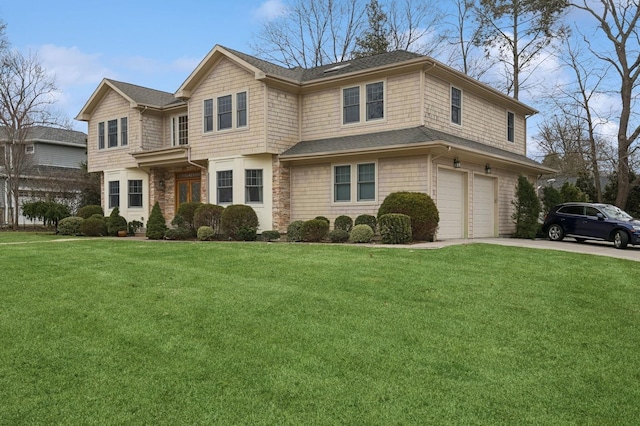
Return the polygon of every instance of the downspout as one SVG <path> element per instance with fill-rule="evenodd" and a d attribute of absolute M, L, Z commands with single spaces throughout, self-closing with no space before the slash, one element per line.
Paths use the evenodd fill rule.
<path fill-rule="evenodd" d="M 210 176 L 208 167 L 202 166 L 192 161 L 191 156 L 191 146 L 187 146 L 187 161 L 189 164 L 199 168 L 206 171 L 206 202 L 209 203 L 210 199 Z"/>

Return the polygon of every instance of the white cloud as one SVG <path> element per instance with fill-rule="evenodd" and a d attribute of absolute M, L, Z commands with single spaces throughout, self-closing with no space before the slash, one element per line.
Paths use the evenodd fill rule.
<path fill-rule="evenodd" d="M 270 21 L 275 19 L 281 16 L 285 13 L 285 6 L 282 0 L 265 0 L 257 9 L 253 10 L 252 14 L 254 19 L 259 20 L 265 20 Z"/>
<path fill-rule="evenodd" d="M 42 64 L 50 75 L 55 77 L 57 85 L 62 89 L 71 86 L 78 86 L 92 83 L 97 85 L 103 78 L 116 74 L 108 68 L 101 64 L 101 55 L 97 54 L 89 54 L 82 52 L 76 47 L 64 47 L 47 44 L 39 48 L 38 55 Z"/>

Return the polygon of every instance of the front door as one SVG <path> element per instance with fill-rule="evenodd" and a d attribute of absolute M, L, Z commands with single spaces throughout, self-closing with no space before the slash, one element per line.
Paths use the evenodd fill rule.
<path fill-rule="evenodd" d="M 192 172 L 188 173 L 181 173 L 176 175 L 176 212 L 181 204 L 187 202 L 200 202 L 201 198 L 200 196 L 201 192 L 201 177 L 200 172 Z"/>

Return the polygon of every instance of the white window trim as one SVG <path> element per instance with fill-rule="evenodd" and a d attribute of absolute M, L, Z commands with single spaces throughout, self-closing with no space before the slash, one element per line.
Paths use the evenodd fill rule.
<path fill-rule="evenodd" d="M 179 114 L 173 115 L 170 118 L 171 146 L 177 147 L 180 146 L 189 146 L 189 118 L 187 112 Z M 183 145 L 179 144 L 179 118 L 185 116 L 187 117 L 187 143 Z"/>
<path fill-rule="evenodd" d="M 203 99 L 202 106 L 202 131 L 203 135 L 210 135 L 218 133 L 223 133 L 240 131 L 244 131 L 250 129 L 250 92 L 248 88 L 243 88 L 237 90 L 215 94 L 214 96 Z M 227 96 L 231 96 L 231 113 L 232 125 L 230 128 L 218 129 L 218 98 Z M 237 95 L 244 92 L 246 95 L 246 125 L 238 127 L 238 114 Z M 213 127 L 212 131 L 204 131 L 205 127 L 204 104 L 205 100 L 212 100 L 213 118 Z"/>
<path fill-rule="evenodd" d="M 331 163 L 331 205 L 335 206 L 356 205 L 360 206 L 365 205 L 376 205 L 378 201 L 379 183 L 379 169 L 377 160 L 373 160 L 369 161 L 361 161 L 350 163 Z M 372 200 L 368 200 L 358 201 L 358 165 L 374 164 L 375 176 L 374 184 L 375 186 L 375 198 Z M 351 175 L 350 176 L 350 201 L 335 201 L 335 167 L 341 166 L 350 166 Z"/>
<path fill-rule="evenodd" d="M 342 86 L 340 89 L 340 122 L 342 127 L 364 126 L 374 123 L 386 123 L 388 114 L 387 101 L 387 79 L 377 79 L 362 83 Z M 367 85 L 374 84 L 377 83 L 383 83 L 383 117 L 369 120 L 367 118 L 367 98 L 366 89 Z M 344 90 L 349 88 L 359 87 L 359 100 L 360 118 L 358 122 L 344 123 Z"/>
<path fill-rule="evenodd" d="M 35 152 L 35 145 L 33 144 L 28 144 L 24 146 L 25 152 L 25 154 L 30 155 L 34 154 Z"/>
<path fill-rule="evenodd" d="M 513 111 L 507 110 L 505 119 L 506 118 L 505 122 L 506 132 L 505 131 L 506 136 L 505 138 L 508 143 L 515 143 L 516 138 L 516 134 L 515 130 L 516 126 L 516 115 Z M 509 140 L 509 115 L 510 113 L 513 117 L 513 140 Z"/>
<path fill-rule="evenodd" d="M 454 126 L 462 127 L 464 123 L 464 93 L 463 89 L 453 85 L 450 85 L 449 92 L 449 107 L 448 111 L 449 119 L 449 123 Z M 451 114 L 451 110 L 453 106 L 452 91 L 454 88 L 460 91 L 460 123 L 457 123 L 452 120 Z"/>
<path fill-rule="evenodd" d="M 215 98 L 205 98 L 202 102 L 202 134 L 213 134 L 216 130 L 216 107 L 214 103 Z M 205 101 L 211 101 L 212 105 L 212 126 L 211 130 L 206 130 Z"/>
<path fill-rule="evenodd" d="M 124 116 L 102 120 L 96 123 L 96 146 L 98 151 L 112 150 L 119 149 L 124 149 L 128 148 L 130 139 L 130 121 L 128 115 L 124 115 Z M 111 121 L 116 121 L 116 146 L 110 147 L 109 144 L 109 134 L 108 123 Z M 122 119 L 127 118 L 127 145 L 122 145 Z M 104 127 L 104 134 L 103 147 L 100 149 L 100 124 L 102 123 Z"/>

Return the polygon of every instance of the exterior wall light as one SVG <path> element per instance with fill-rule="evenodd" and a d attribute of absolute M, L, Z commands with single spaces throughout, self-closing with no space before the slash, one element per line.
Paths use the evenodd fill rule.
<path fill-rule="evenodd" d="M 485 166 L 485 173 L 487 174 L 491 174 L 491 168 L 490 164 L 487 163 Z"/>
<path fill-rule="evenodd" d="M 456 168 L 460 168 L 461 166 L 460 161 L 456 156 L 453 161 L 453 167 Z"/>

